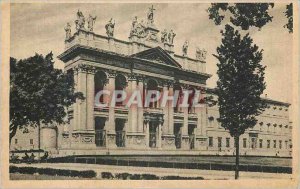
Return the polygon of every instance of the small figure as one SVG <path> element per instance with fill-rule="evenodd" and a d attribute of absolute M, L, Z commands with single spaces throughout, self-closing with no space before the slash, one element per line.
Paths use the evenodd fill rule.
<path fill-rule="evenodd" d="M 137 16 L 135 16 L 132 22 L 132 28 L 131 26 L 130 36 L 131 36 L 135 34 L 136 34 L 136 29 L 138 22 L 137 24 L 138 20 L 137 22 Z"/>
<path fill-rule="evenodd" d="M 107 24 L 105 26 L 106 32 L 108 36 L 109 37 L 113 37 L 114 36 L 114 32 L 115 20 L 114 23 L 112 17 Z"/>
<path fill-rule="evenodd" d="M 173 44 L 174 40 L 174 37 L 177 35 L 172 31 L 174 30 L 171 30 L 168 35 L 169 44 Z"/>
<path fill-rule="evenodd" d="M 187 56 L 187 52 L 189 44 L 188 40 L 186 40 L 182 48 L 183 56 Z"/>
<path fill-rule="evenodd" d="M 76 30 L 83 29 L 84 29 L 85 22 L 85 18 L 83 14 L 80 10 L 78 10 L 77 15 L 77 20 L 75 20 L 76 28 Z"/>
<path fill-rule="evenodd" d="M 161 42 L 164 43 L 166 42 L 167 38 L 167 32 L 165 28 L 161 33 Z"/>
<path fill-rule="evenodd" d="M 147 24 L 149 25 L 153 25 L 154 19 L 154 10 L 156 9 L 153 8 L 153 4 L 151 8 L 150 6 L 147 14 L 147 20 L 148 18 Z"/>
<path fill-rule="evenodd" d="M 136 30 L 136 32 L 139 38 L 140 37 L 141 38 L 146 37 L 145 27 L 146 29 L 146 27 L 144 23 L 144 20 L 140 20 L 142 21 L 137 25 Z"/>
<path fill-rule="evenodd" d="M 66 36 L 65 40 L 69 40 L 71 37 L 71 26 L 69 22 L 68 22 L 65 28 L 64 27 L 66 34 Z"/>
<path fill-rule="evenodd" d="M 198 60 L 205 61 L 207 52 L 205 49 L 200 50 L 200 49 L 198 46 L 196 49 L 196 59 Z"/>
<path fill-rule="evenodd" d="M 93 30 L 93 28 L 97 17 L 96 16 L 94 17 L 90 15 L 89 14 L 88 23 L 88 29 L 91 33 Z"/>
<path fill-rule="evenodd" d="M 30 158 L 29 156 L 29 162 L 34 162 L 35 156 L 32 151 Z"/>

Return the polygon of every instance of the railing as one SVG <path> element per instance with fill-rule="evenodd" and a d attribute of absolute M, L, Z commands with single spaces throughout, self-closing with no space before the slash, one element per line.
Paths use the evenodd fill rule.
<path fill-rule="evenodd" d="M 95 140 L 96 146 L 103 146 L 103 148 L 106 144 L 106 131 L 104 130 L 96 130 L 95 133 Z"/>
<path fill-rule="evenodd" d="M 116 131 L 116 143 L 117 147 L 125 147 L 125 138 L 126 134 L 125 136 L 125 131 Z"/>

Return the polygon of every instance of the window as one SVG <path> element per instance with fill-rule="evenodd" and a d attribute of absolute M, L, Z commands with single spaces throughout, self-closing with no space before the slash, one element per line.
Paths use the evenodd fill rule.
<path fill-rule="evenodd" d="M 247 139 L 245 137 L 243 140 L 243 148 L 246 148 L 247 146 Z"/>
<path fill-rule="evenodd" d="M 261 139 L 259 139 L 259 148 L 262 148 L 263 146 L 263 140 Z"/>
<path fill-rule="evenodd" d="M 282 149 L 282 142 L 283 141 L 279 140 L 279 149 Z"/>
<path fill-rule="evenodd" d="M 288 149 L 288 141 L 285 141 L 285 148 Z"/>
<path fill-rule="evenodd" d="M 226 147 L 229 148 L 230 146 L 230 138 L 226 138 Z"/>
<path fill-rule="evenodd" d="M 30 139 L 30 143 L 32 146 L 33 143 L 33 139 Z"/>
<path fill-rule="evenodd" d="M 209 147 L 213 147 L 213 137 L 209 137 Z"/>
<path fill-rule="evenodd" d="M 218 146 L 219 148 L 222 147 L 222 137 L 218 137 Z"/>
<path fill-rule="evenodd" d="M 276 148 L 276 140 L 274 140 L 273 143 L 274 144 L 273 148 Z"/>
<path fill-rule="evenodd" d="M 251 148 L 254 149 L 256 148 L 256 142 L 257 144 L 256 138 L 252 137 L 251 140 Z"/>
<path fill-rule="evenodd" d="M 267 140 L 267 148 L 270 148 L 270 140 Z"/>
<path fill-rule="evenodd" d="M 18 139 L 15 139 L 15 144 L 18 144 Z"/>

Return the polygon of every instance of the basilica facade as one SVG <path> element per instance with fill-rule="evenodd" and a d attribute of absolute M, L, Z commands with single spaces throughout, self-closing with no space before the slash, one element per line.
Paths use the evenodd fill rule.
<path fill-rule="evenodd" d="M 75 90 L 84 94 L 85 100 L 78 100 L 68 109 L 69 123 L 65 125 L 43 126 L 38 133 L 36 128 L 24 135 L 20 130 L 12 140 L 10 150 L 36 149 L 40 141 L 42 149 L 50 151 L 58 156 L 76 155 L 127 154 L 197 155 L 201 154 L 218 155 L 233 155 L 235 151 L 234 140 L 218 121 L 219 114 L 217 105 L 206 103 L 205 97 L 210 96 L 216 100 L 214 89 L 207 88 L 206 81 L 212 76 L 206 72 L 206 53 L 204 49 L 197 48 L 194 57 L 188 57 L 189 41 L 184 42 L 180 55 L 174 52 L 174 41 L 177 36 L 173 31 L 159 30 L 154 21 L 154 10 L 152 6 L 148 11 L 145 23 L 134 17 L 127 41 L 114 38 L 114 29 L 115 23 L 112 18 L 105 26 L 106 35 L 97 34 L 93 28 L 95 17 L 90 16 L 87 20 L 87 27 L 82 13 L 78 10 L 75 33 L 71 33 L 71 24 L 67 24 L 66 29 L 65 50 L 57 57 L 65 63 L 65 71 L 74 75 Z M 290 157 L 292 148 L 291 134 L 292 128 L 289 118 L 289 108 L 290 104 L 273 100 L 268 98 L 264 98 L 268 105 L 265 111 L 257 118 L 258 122 L 256 126 L 246 131 L 240 138 L 240 153 L 244 155 L 267 156 L 279 156 Z M 95 95 L 102 90 L 115 91 L 120 90 L 130 94 L 138 90 L 143 96 L 150 90 L 167 91 L 170 97 L 176 91 L 188 90 L 193 91 L 201 91 L 200 107 L 188 106 L 186 109 L 167 101 L 166 106 L 162 106 L 160 101 L 151 103 L 149 107 L 132 106 L 128 108 L 123 102 L 119 102 L 114 106 L 109 106 L 112 96 L 104 95 L 98 100 L 109 105 L 104 108 L 98 108 L 95 104 Z"/>

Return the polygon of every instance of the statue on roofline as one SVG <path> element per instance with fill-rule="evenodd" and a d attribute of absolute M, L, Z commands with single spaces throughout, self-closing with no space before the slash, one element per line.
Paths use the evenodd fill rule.
<path fill-rule="evenodd" d="M 83 14 L 80 10 L 78 10 L 77 15 L 77 20 L 75 20 L 76 28 L 76 30 L 83 29 L 84 29 L 85 25 L 85 18 Z"/>
<path fill-rule="evenodd" d="M 108 36 L 109 37 L 113 37 L 114 35 L 114 33 L 115 21 L 113 21 L 112 17 L 106 25 L 105 24 L 106 33 Z"/>
<path fill-rule="evenodd" d="M 147 20 L 148 18 L 147 23 L 149 25 L 153 25 L 154 21 L 154 10 L 156 9 L 153 8 L 153 4 L 151 7 L 150 6 L 147 14 Z"/>
<path fill-rule="evenodd" d="M 196 59 L 201 61 L 205 61 L 207 53 L 207 52 L 203 47 L 202 51 L 198 46 L 196 49 Z"/>
<path fill-rule="evenodd" d="M 168 34 L 168 40 L 169 44 L 171 44 L 172 45 L 174 41 L 174 38 L 176 35 L 173 31 L 172 29 Z"/>
<path fill-rule="evenodd" d="M 161 33 L 161 42 L 164 43 L 167 41 L 167 32 L 165 28 Z"/>
<path fill-rule="evenodd" d="M 94 25 L 97 17 L 96 16 L 94 17 L 90 15 L 89 14 L 88 23 L 88 31 L 92 32 L 93 30 Z"/>
<path fill-rule="evenodd" d="M 69 22 L 68 22 L 64 29 L 65 29 L 66 35 L 66 36 L 65 40 L 67 40 L 71 38 L 71 26 Z"/>
<path fill-rule="evenodd" d="M 187 52 L 189 44 L 188 40 L 187 39 L 183 45 L 182 49 L 183 55 L 184 56 L 186 57 L 187 56 Z"/>

